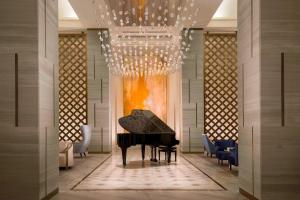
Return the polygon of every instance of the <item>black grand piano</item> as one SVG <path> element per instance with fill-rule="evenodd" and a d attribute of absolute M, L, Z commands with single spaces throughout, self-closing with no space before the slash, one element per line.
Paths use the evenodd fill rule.
<path fill-rule="evenodd" d="M 156 156 L 156 149 L 160 146 L 164 146 L 166 150 L 168 161 L 170 164 L 170 159 L 172 147 L 179 144 L 179 140 L 176 140 L 175 135 L 175 131 L 173 130 L 159 118 L 153 113 L 149 110 L 137 110 L 132 110 L 130 115 L 123 117 L 119 119 L 119 123 L 128 133 L 117 133 L 117 142 L 118 146 L 122 149 L 122 153 L 123 165 L 126 165 L 126 160 L 127 148 L 140 144 L 142 153 L 142 158 L 144 161 L 145 155 L 145 145 L 151 145 L 151 161 L 157 161 Z"/>

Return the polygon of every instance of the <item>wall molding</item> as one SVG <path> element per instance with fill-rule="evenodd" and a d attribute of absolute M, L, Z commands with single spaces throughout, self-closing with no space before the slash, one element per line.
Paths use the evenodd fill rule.
<path fill-rule="evenodd" d="M 15 126 L 18 127 L 19 125 L 19 58 L 18 53 L 15 53 Z"/>
<path fill-rule="evenodd" d="M 245 189 L 239 188 L 239 193 L 244 196 L 248 198 L 250 200 L 260 200 L 258 199 L 251 194 L 244 190 Z"/>
<path fill-rule="evenodd" d="M 53 198 L 53 197 L 59 193 L 59 188 L 57 188 L 55 189 L 49 193 L 44 197 L 40 200 L 49 200 Z"/>

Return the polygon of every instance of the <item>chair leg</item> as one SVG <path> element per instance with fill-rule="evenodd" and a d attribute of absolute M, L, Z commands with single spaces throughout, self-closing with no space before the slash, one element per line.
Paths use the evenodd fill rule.
<path fill-rule="evenodd" d="M 86 158 L 86 153 L 84 151 L 84 155 Z"/>
<path fill-rule="evenodd" d="M 82 153 L 80 153 L 80 157 L 82 157 Z"/>
<path fill-rule="evenodd" d="M 175 152 L 175 163 L 177 160 L 177 149 Z"/>
<path fill-rule="evenodd" d="M 165 150 L 165 160 L 167 160 L 167 152 Z"/>
<path fill-rule="evenodd" d="M 231 172 L 232 168 L 232 165 L 231 164 L 229 166 Z"/>
<path fill-rule="evenodd" d="M 158 157 L 160 162 L 160 156 L 161 150 L 158 151 Z"/>

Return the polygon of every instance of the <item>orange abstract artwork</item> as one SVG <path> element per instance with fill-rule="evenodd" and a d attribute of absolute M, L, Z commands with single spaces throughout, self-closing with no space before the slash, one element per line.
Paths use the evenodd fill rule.
<path fill-rule="evenodd" d="M 124 102 L 124 115 L 129 115 L 132 109 L 143 109 L 150 110 L 157 115 L 161 119 L 166 122 L 167 93 L 167 80 L 165 75 L 155 75 L 155 76 L 127 78 L 123 78 L 124 88 L 123 92 Z"/>

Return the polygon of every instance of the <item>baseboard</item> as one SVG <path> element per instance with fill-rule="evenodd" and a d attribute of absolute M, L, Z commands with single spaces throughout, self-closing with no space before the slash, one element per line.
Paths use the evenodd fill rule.
<path fill-rule="evenodd" d="M 111 154 L 111 152 L 107 152 L 93 151 L 89 151 L 88 154 Z"/>
<path fill-rule="evenodd" d="M 181 151 L 182 154 L 198 154 L 202 153 L 202 154 L 205 152 L 201 151 L 195 151 L 191 152 L 187 151 Z"/>
<path fill-rule="evenodd" d="M 239 190 L 240 194 L 241 194 L 250 200 L 259 200 L 251 194 L 241 188 L 239 188 Z"/>
<path fill-rule="evenodd" d="M 49 200 L 57 194 L 58 194 L 59 190 L 59 188 L 54 189 L 52 192 L 49 193 L 43 198 L 40 200 Z"/>

